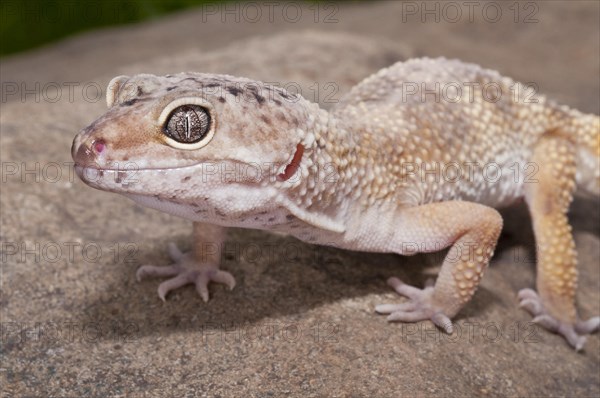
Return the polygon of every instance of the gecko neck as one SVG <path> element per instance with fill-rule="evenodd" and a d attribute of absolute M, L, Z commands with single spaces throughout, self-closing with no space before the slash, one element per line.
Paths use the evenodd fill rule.
<path fill-rule="evenodd" d="M 352 196 L 353 185 L 349 176 L 354 154 L 351 136 L 347 130 L 342 128 L 335 117 L 315 104 L 308 104 L 309 116 L 306 128 L 307 139 L 304 140 L 304 165 L 299 183 L 289 190 L 287 198 L 309 213 L 338 221 L 343 223 L 346 217 L 348 198 Z"/>

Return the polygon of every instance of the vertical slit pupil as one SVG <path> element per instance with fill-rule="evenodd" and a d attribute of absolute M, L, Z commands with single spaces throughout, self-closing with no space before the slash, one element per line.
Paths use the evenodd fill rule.
<path fill-rule="evenodd" d="M 165 133 L 171 138 L 180 143 L 196 143 L 203 139 L 207 134 L 210 129 L 210 117 L 206 109 L 200 106 L 194 105 L 184 105 L 174 109 L 168 118 L 165 129 Z"/>

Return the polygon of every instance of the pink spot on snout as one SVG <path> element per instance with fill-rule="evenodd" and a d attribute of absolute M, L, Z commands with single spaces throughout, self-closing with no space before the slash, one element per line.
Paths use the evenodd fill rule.
<path fill-rule="evenodd" d="M 96 141 L 92 144 L 92 146 L 93 150 L 98 154 L 102 153 L 103 152 L 105 148 L 105 144 L 104 141 L 100 140 Z"/>

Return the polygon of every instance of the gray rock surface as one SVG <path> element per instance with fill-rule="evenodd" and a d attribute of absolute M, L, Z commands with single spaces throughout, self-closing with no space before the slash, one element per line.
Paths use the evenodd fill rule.
<path fill-rule="evenodd" d="M 457 57 L 493 68 L 524 82 L 537 82 L 540 91 L 584 111 L 599 113 L 600 99 L 598 2 L 538 2 L 531 23 L 521 23 L 533 10 L 521 9 L 517 24 L 507 6 L 500 21 L 492 24 L 476 12 L 473 23 L 464 15 L 458 22 L 423 23 L 398 2 L 338 5 L 335 23 L 315 23 L 311 13 L 296 24 L 283 20 L 222 24 L 219 15 L 202 19 L 200 12 L 187 12 L 144 24 L 94 32 L 1 62 L 3 94 L 11 83 L 41 86 L 38 102 L 35 96 L 5 95 L 0 116 L 2 187 L 0 198 L 2 360 L 0 382 L 3 396 L 340 396 L 432 395 L 443 396 L 600 396 L 600 337 L 590 337 L 583 353 L 574 353 L 560 337 L 529 326 L 530 316 L 517 308 L 516 291 L 534 285 L 533 236 L 525 207 L 505 209 L 506 224 L 499 248 L 477 294 L 456 320 L 461 333 L 452 340 L 426 323 L 414 325 L 389 324 L 372 310 L 377 303 L 399 301 L 384 283 L 391 274 L 418 285 L 437 272 L 441 254 L 410 257 L 356 253 L 305 244 L 292 238 L 232 228 L 222 266 L 237 276 L 238 286 L 231 292 L 211 285 L 211 302 L 203 304 L 192 287 L 179 289 L 163 304 L 156 295 L 157 279 L 135 283 L 135 269 L 142 263 L 166 264 L 169 240 L 189 248 L 191 223 L 136 205 L 124 198 L 87 187 L 71 174 L 69 148 L 74 134 L 104 111 L 104 99 L 95 94 L 92 84 L 102 87 L 116 74 L 176 72 L 190 70 L 235 74 L 283 84 L 297 82 L 308 99 L 320 88 L 317 100 L 326 107 L 331 105 L 322 89 L 330 81 L 338 86 L 334 100 L 367 75 L 400 59 L 416 55 Z M 600 313 L 600 208 L 597 200 L 577 199 L 571 214 L 580 261 L 579 309 L 584 318 Z M 50 82 L 62 84 L 62 97 L 53 103 Z M 64 82 L 78 82 L 70 101 Z M 87 101 L 80 88 L 90 87 Z M 332 10 L 321 10 L 320 21 Z"/>

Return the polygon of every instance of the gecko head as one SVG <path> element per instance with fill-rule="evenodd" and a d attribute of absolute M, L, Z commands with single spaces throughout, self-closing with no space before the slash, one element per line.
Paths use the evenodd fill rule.
<path fill-rule="evenodd" d="M 79 133 L 73 141 L 72 152 L 77 174 L 85 183 L 99 189 L 130 195 L 150 196 L 165 201 L 182 201 L 189 203 L 199 200 L 212 202 L 223 201 L 239 201 L 245 196 L 254 194 L 265 201 L 277 192 L 289 186 L 288 180 L 301 170 L 306 149 L 313 145 L 317 124 L 322 125 L 318 106 L 282 89 L 251 80 L 224 75 L 184 73 L 175 75 L 157 76 L 144 74 L 131 77 L 119 76 L 110 81 L 107 91 L 108 111 Z"/>

